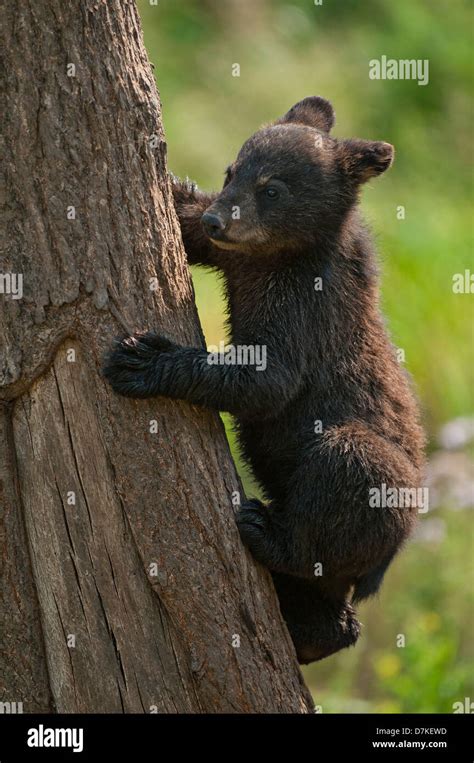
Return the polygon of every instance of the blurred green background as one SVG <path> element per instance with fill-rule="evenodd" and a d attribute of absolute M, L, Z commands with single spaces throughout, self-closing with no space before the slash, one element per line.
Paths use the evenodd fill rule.
<path fill-rule="evenodd" d="M 312 0 L 165 0 L 139 2 L 146 44 L 161 94 L 170 168 L 176 175 L 192 177 L 203 189 L 221 188 L 225 169 L 247 137 L 307 95 L 321 94 L 331 100 L 338 116 L 334 135 L 389 141 L 396 146 L 396 160 L 390 172 L 364 190 L 363 211 L 375 234 L 381 260 L 383 306 L 394 343 L 405 352 L 406 366 L 415 378 L 430 439 L 430 512 L 422 517 L 418 534 L 391 568 L 380 596 L 360 608 L 364 632 L 356 648 L 305 669 L 305 676 L 323 712 L 453 712 L 453 703 L 474 697 L 472 682 L 473 571 L 472 514 L 473 473 L 469 442 L 472 437 L 472 420 L 463 419 L 473 412 L 472 294 L 453 294 L 453 275 L 474 268 L 471 255 L 472 153 L 472 104 L 468 95 L 472 82 L 472 13 L 469 2 L 354 0 L 326 0 L 319 6 Z M 208 345 L 226 338 L 221 288 L 216 276 L 194 268 L 193 274 L 199 311 Z M 369 80 L 369 61 L 383 56 L 396 59 L 429 59 L 429 85 L 420 87 L 415 80 Z M 231 444 L 248 493 L 259 492 L 236 453 L 230 426 L 226 421 Z M 240 64 L 240 77 L 231 76 L 234 63 Z M 399 206 L 405 207 L 405 220 L 396 218 Z"/>

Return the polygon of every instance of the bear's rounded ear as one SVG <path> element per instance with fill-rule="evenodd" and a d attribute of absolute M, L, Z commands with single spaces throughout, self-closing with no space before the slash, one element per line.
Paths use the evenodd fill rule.
<path fill-rule="evenodd" d="M 323 132 L 329 132 L 335 123 L 335 114 L 331 103 L 327 100 L 319 96 L 311 96 L 304 99 L 294 105 L 284 116 L 277 120 L 275 124 L 293 123 L 297 123 L 309 126 L 317 129 Z"/>
<path fill-rule="evenodd" d="M 381 174 L 387 170 L 392 164 L 394 156 L 394 147 L 390 144 L 385 142 L 351 139 L 349 140 L 340 141 L 338 148 L 339 160 L 344 171 L 357 183 L 363 183 L 371 178 Z"/>

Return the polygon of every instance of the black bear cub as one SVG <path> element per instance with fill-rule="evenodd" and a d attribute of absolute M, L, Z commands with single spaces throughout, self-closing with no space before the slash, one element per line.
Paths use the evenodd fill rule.
<path fill-rule="evenodd" d="M 422 480 L 424 439 L 410 385 L 398 362 L 380 315 L 375 255 L 356 208 L 361 184 L 390 168 L 394 150 L 388 143 L 330 138 L 335 115 L 329 101 L 311 96 L 293 106 L 285 116 L 251 136 L 228 169 L 221 193 L 203 194 L 191 183 L 174 180 L 175 201 L 189 263 L 218 268 L 225 278 L 233 348 L 261 348 L 265 364 L 246 362 L 214 363 L 205 349 L 179 346 L 169 339 L 152 333 L 138 334 L 118 343 L 107 358 L 104 373 L 116 392 L 136 399 L 161 395 L 232 413 L 236 417 L 241 447 L 264 491 L 267 503 L 252 499 L 241 506 L 237 518 L 241 537 L 255 557 L 271 570 L 284 616 L 301 663 L 316 661 L 356 642 L 360 628 L 352 605 L 377 592 L 388 565 L 409 534 L 417 514 L 416 501 L 383 501 L 383 495 L 416 494 Z"/>

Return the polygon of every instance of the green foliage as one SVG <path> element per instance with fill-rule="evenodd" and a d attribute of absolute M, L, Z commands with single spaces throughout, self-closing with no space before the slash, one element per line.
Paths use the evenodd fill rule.
<path fill-rule="evenodd" d="M 147 46 L 161 92 L 170 166 L 177 175 L 189 175 L 204 188 L 221 187 L 224 169 L 245 140 L 261 124 L 276 117 L 305 95 L 320 94 L 332 100 L 337 113 L 336 135 L 383 139 L 396 145 L 396 160 L 390 172 L 364 190 L 363 209 L 376 237 L 381 256 L 383 305 L 395 345 L 405 350 L 406 366 L 414 377 L 421 398 L 426 425 L 431 436 L 446 419 L 472 412 L 472 335 L 470 331 L 472 295 L 452 293 L 452 276 L 474 266 L 469 256 L 471 184 L 468 147 L 471 141 L 469 87 L 472 81 L 472 41 L 467 33 L 473 21 L 469 4 L 463 0 L 442 4 L 408 0 L 390 3 L 379 0 L 325 0 L 320 7 L 311 0 L 159 0 L 155 7 L 144 0 L 139 3 Z M 442 515 L 448 530 L 436 548 L 414 541 L 389 573 L 381 598 L 363 607 L 364 635 L 356 649 L 305 670 L 323 711 L 416 712 L 452 712 L 452 703 L 474 694 L 468 680 L 468 627 L 473 605 L 466 562 L 473 547 L 468 514 L 445 509 Z M 217 343 L 225 337 L 223 305 L 216 277 L 196 270 L 193 274 L 199 311 L 208 343 Z M 420 87 L 415 80 L 369 80 L 369 61 L 384 55 L 391 59 L 429 59 L 429 85 Z M 257 491 L 248 472 L 241 466 L 247 491 Z M 396 646 L 396 634 L 406 634 L 406 647 Z M 240 63 L 241 77 L 232 77 L 231 66 Z M 236 453 L 234 436 L 227 420 L 231 446 Z M 405 219 L 397 218 L 397 208 L 405 207 Z"/>
<path fill-rule="evenodd" d="M 324 712 L 452 712 L 454 703 L 473 696 L 472 667 L 473 654 L 472 631 L 474 607 L 472 545 L 472 520 L 468 513 L 445 508 L 434 513 L 436 520 L 441 520 L 445 529 L 439 538 L 430 542 L 413 539 L 388 573 L 380 595 L 362 606 L 359 615 L 364 626 L 362 635 L 356 648 L 336 655 L 326 662 L 305 668 L 306 678 Z M 421 522 L 433 521 L 428 514 Z"/>
<path fill-rule="evenodd" d="M 441 11 L 436 5 L 408 0 L 389 4 L 381 0 L 324 2 L 321 7 L 308 0 L 224 0 L 179 0 L 159 0 L 158 6 L 140 3 L 146 42 L 160 85 L 171 169 L 178 175 L 189 175 L 204 187 L 221 187 L 224 169 L 246 138 L 262 123 L 278 116 L 301 97 L 319 93 L 332 100 L 338 116 L 335 134 L 388 140 L 396 146 L 396 160 L 391 172 L 365 189 L 362 206 L 373 228 L 381 254 L 384 304 L 395 344 L 405 350 L 407 368 L 412 371 L 422 399 L 427 424 L 431 432 L 445 419 L 470 411 L 472 379 L 466 371 L 473 347 L 469 326 L 469 294 L 452 294 L 452 275 L 469 267 L 471 176 L 468 165 L 469 127 L 469 85 L 472 73 L 469 28 L 471 17 L 468 3 L 457 0 Z M 381 57 L 429 59 L 429 85 L 405 80 L 369 80 L 369 60 Z M 198 305 L 208 342 L 219 342 L 225 335 L 215 276 L 195 274 Z M 241 77 L 232 77 L 232 63 L 240 63 Z M 405 206 L 405 220 L 397 219 L 397 207 Z"/>

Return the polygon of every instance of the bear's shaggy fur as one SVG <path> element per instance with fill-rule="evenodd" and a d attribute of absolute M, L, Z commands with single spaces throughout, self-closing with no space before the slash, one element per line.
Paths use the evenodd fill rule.
<path fill-rule="evenodd" d="M 206 350 L 179 346 L 169 339 L 148 333 L 127 338 L 117 345 L 106 360 L 105 375 L 118 393 L 139 398 L 164 395 L 235 414 L 242 449 L 263 489 L 267 504 L 252 499 L 241 506 L 237 519 L 241 537 L 257 559 L 271 569 L 284 615 L 301 663 L 313 662 L 356 642 L 360 628 L 352 604 L 377 592 L 387 567 L 413 527 L 417 507 L 374 507 L 368 499 L 373 488 L 418 488 L 422 482 L 424 438 L 408 379 L 399 365 L 380 314 L 375 256 L 368 235 L 358 217 L 357 206 L 360 185 L 389 168 L 394 152 L 389 143 L 334 139 L 328 135 L 335 119 L 331 104 L 318 96 L 297 103 L 283 118 L 259 131 L 246 142 L 228 171 L 222 192 L 210 195 L 199 192 L 193 184 L 174 180 L 175 201 L 189 263 L 219 268 L 225 278 L 233 345 L 266 347 L 266 370 L 249 365 L 210 365 Z"/>

